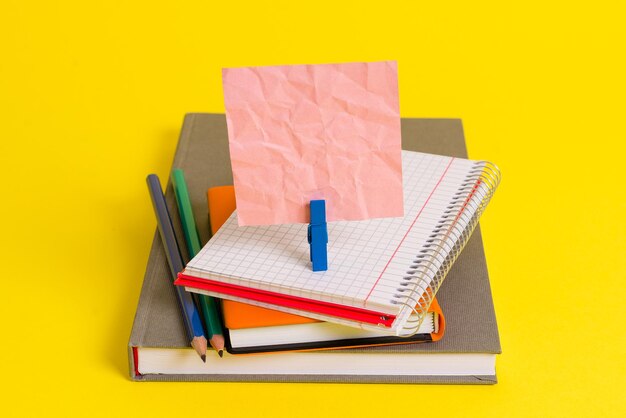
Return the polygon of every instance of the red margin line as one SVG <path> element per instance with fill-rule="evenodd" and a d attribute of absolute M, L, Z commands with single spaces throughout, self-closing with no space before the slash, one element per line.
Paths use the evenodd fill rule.
<path fill-rule="evenodd" d="M 444 177 L 448 171 L 452 163 L 456 158 L 452 157 L 441 176 L 437 183 L 434 187 L 427 199 L 413 221 L 411 225 L 405 234 L 390 258 L 366 297 L 365 302 L 367 302 L 382 276 L 388 267 L 391 261 L 395 256 L 400 247 L 406 238 L 413 227 L 434 193 L 442 181 Z"/>

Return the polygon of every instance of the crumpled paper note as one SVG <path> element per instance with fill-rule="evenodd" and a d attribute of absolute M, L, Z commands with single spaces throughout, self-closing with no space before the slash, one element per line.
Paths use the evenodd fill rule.
<path fill-rule="evenodd" d="M 397 62 L 382 62 L 235 68 L 223 69 L 223 83 L 230 150 L 239 225 L 309 223 L 309 200 L 326 199 L 327 221 L 350 220 L 403 216 L 403 202 L 400 123 L 398 91 Z"/>

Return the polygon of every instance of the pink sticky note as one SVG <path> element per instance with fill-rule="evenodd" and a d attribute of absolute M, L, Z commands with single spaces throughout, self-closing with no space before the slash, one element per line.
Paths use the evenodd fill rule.
<path fill-rule="evenodd" d="M 309 223 L 308 206 L 311 199 L 326 199 L 327 221 L 364 219 L 403 216 L 403 203 L 400 124 L 398 90 L 397 62 L 384 62 L 235 68 L 223 69 L 223 83 L 230 151 L 239 225 Z"/>

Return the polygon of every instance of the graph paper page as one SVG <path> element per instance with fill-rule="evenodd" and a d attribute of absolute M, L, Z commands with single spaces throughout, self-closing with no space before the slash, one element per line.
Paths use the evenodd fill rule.
<path fill-rule="evenodd" d="M 195 258 L 187 265 L 185 273 L 192 276 L 268 291 L 395 314 L 400 311 L 400 305 L 393 302 L 401 282 L 453 198 L 475 165 L 474 161 L 407 151 L 402 151 L 405 217 L 375 219 L 362 221 L 341 221 L 328 223 L 328 272 L 312 272 L 306 224 L 271 225 L 267 226 L 238 226 L 235 212 L 225 223 Z"/>

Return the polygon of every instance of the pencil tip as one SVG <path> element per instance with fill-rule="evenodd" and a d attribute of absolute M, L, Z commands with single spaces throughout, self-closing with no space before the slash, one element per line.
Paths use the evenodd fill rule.
<path fill-rule="evenodd" d="M 218 354 L 220 357 L 221 359 L 223 356 L 223 350 L 218 350 Z"/>
<path fill-rule="evenodd" d="M 206 363 L 206 355 L 201 355 L 201 358 L 204 363 Z"/>

